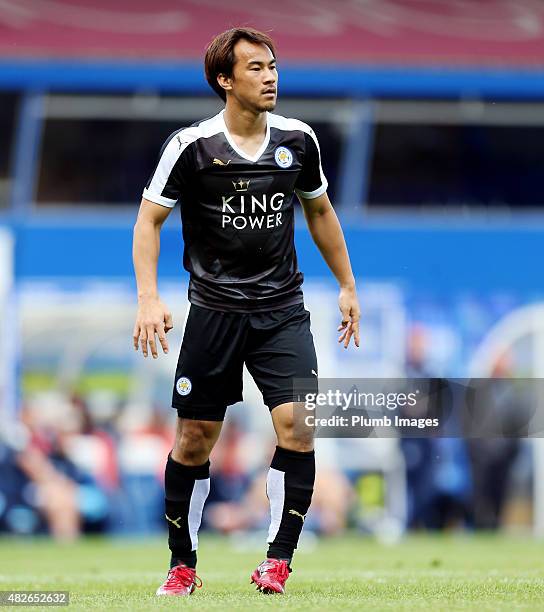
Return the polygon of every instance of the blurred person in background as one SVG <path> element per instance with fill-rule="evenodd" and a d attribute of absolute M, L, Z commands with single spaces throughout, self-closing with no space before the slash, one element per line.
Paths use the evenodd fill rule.
<path fill-rule="evenodd" d="M 39 398 L 24 407 L 21 413 L 22 428 L 15 440 L 5 440 L 2 446 L 0 460 L 2 475 L 0 482 L 0 496 L 4 502 L 0 506 L 0 530 L 21 533 L 49 533 L 59 540 L 72 540 L 81 533 L 102 532 L 108 528 L 109 511 L 107 478 L 101 481 L 90 471 L 74 462 L 74 450 L 72 443 L 90 426 L 86 410 L 82 410 L 83 402 L 78 398 L 65 398 L 56 396 Z"/>
<path fill-rule="evenodd" d="M 502 515 L 507 499 L 508 488 L 513 467 L 520 451 L 521 443 L 520 436 L 527 437 L 532 414 L 532 408 L 530 399 L 525 392 L 523 380 L 519 385 L 495 383 L 490 380 L 490 396 L 493 400 L 490 406 L 479 406 L 496 423 L 501 423 L 503 437 L 492 435 L 468 440 L 471 468 L 474 481 L 473 504 L 473 519 L 475 528 L 488 529 L 496 529 L 501 526 Z M 497 361 L 492 372 L 490 379 L 501 379 L 514 378 L 515 374 L 511 351 L 505 351 Z"/>
<path fill-rule="evenodd" d="M 120 489 L 115 497 L 117 513 L 115 527 L 119 532 L 126 534 L 152 534 L 162 530 L 164 525 L 162 510 L 164 503 L 164 457 L 172 447 L 173 435 L 171 424 L 167 422 L 166 414 L 157 407 L 146 402 L 138 403 L 129 402 L 124 407 L 117 421 L 120 437 L 118 447 L 118 454 Z"/>
<path fill-rule="evenodd" d="M 412 528 L 440 529 L 462 527 L 468 522 L 471 488 L 471 474 L 466 441 L 453 431 L 450 437 L 444 437 L 445 431 L 438 437 L 402 437 L 400 443 L 405 460 L 407 491 L 407 527 Z M 423 324 L 413 324 L 408 332 L 405 374 L 410 378 L 432 379 L 432 376 L 427 366 L 427 354 L 430 334 Z M 426 414 L 416 414 L 418 406 L 412 407 L 403 407 L 402 412 L 403 416 L 414 417 L 422 417 Z M 440 392 L 440 384 L 438 380 L 429 383 L 429 393 Z"/>
<path fill-rule="evenodd" d="M 359 346 L 359 308 L 354 279 L 341 227 L 326 192 L 328 185 L 321 167 L 319 145 L 312 129 L 300 121 L 272 114 L 276 104 L 278 77 L 274 45 L 269 36 L 250 28 L 235 28 L 218 35 L 208 47 L 205 59 L 206 80 L 227 105 L 218 115 L 173 133 L 163 145 L 157 165 L 145 188 L 134 232 L 134 261 L 138 290 L 138 310 L 133 337 L 135 348 L 158 357 L 156 336 L 165 353 L 168 349 L 166 334 L 172 327 L 172 317 L 157 291 L 157 265 L 161 225 L 180 198 L 184 243 L 184 266 L 190 273 L 188 317 L 185 324 L 172 403 L 179 415 L 175 444 L 166 464 L 165 485 L 171 568 L 157 595 L 189 595 L 200 583 L 195 571 L 198 528 L 210 486 L 210 453 L 220 433 L 227 406 L 242 400 L 242 367 L 245 362 L 270 411 L 278 442 L 266 481 L 271 510 L 267 557 L 250 577 L 262 592 L 282 593 L 291 569 L 291 562 L 312 497 L 315 475 L 313 431 L 295 428 L 293 378 L 306 378 L 317 389 L 317 361 L 310 325 L 310 313 L 305 309 L 294 243 L 294 191 L 300 199 L 311 235 L 340 286 L 339 305 L 342 315 L 339 340 L 347 348 L 351 339 Z"/>
<path fill-rule="evenodd" d="M 58 540 L 72 540 L 80 534 L 80 515 L 77 499 L 77 484 L 58 467 L 58 462 L 53 462 L 39 449 L 31 444 L 19 451 L 6 443 L 0 443 L 0 468 L 2 475 L 0 483 L 0 532 L 32 534 L 48 533 Z"/>

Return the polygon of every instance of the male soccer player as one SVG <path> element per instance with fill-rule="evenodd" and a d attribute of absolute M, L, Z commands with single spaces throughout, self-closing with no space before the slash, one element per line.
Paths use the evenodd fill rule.
<path fill-rule="evenodd" d="M 157 293 L 157 268 L 160 228 L 176 202 L 180 199 L 184 242 L 184 267 L 190 272 L 189 297 L 190 305 L 175 377 L 172 405 L 178 412 L 176 439 L 165 468 L 165 501 L 171 559 L 169 574 L 158 590 L 157 595 L 189 595 L 201 582 L 195 572 L 198 529 L 210 484 L 208 457 L 220 433 L 227 406 L 242 400 L 242 369 L 244 362 L 256 382 L 269 409 L 278 442 L 267 479 L 267 494 L 272 508 L 267 557 L 252 574 L 251 579 L 263 593 L 283 593 L 293 556 L 311 500 L 315 474 L 313 434 L 295 426 L 294 377 L 316 380 L 318 368 L 310 325 L 310 313 L 305 309 L 294 243 L 293 191 L 299 196 L 311 235 L 340 285 L 339 305 L 342 316 L 339 341 L 347 348 L 352 337 L 359 347 L 359 309 L 354 278 L 341 228 L 327 195 L 317 139 L 311 128 L 303 122 L 273 114 L 276 102 L 278 79 L 274 43 L 267 35 L 250 28 L 234 28 L 219 35 L 209 44 L 205 59 L 206 76 L 211 88 L 227 103 L 222 113 L 172 133 L 162 148 L 159 160 L 144 191 L 134 233 L 133 255 L 138 291 L 138 309 L 133 338 L 135 350 L 158 357 L 157 337 L 164 352 L 168 351 L 166 334 L 173 326 L 170 312 Z"/>

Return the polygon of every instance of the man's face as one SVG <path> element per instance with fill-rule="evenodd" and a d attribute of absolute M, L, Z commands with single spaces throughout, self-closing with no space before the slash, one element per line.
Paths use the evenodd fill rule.
<path fill-rule="evenodd" d="M 257 44 L 244 40 L 239 40 L 234 47 L 235 61 L 232 78 L 228 80 L 231 87 L 230 92 L 242 106 L 259 112 L 272 111 L 276 105 L 278 77 L 275 60 L 270 49 L 265 44 Z"/>

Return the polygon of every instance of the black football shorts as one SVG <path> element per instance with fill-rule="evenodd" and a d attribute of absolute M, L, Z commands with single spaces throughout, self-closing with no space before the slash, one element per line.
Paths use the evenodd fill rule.
<path fill-rule="evenodd" d="M 283 403 L 294 401 L 293 378 L 304 378 L 317 388 L 317 361 L 313 338 L 310 328 L 310 314 L 301 303 L 290 307 L 264 312 L 247 314 L 217 311 L 191 304 L 186 323 L 175 377 L 172 404 L 180 417 L 200 420 L 223 421 L 228 406 L 242 400 L 243 370 L 244 363 L 261 391 L 265 403 L 270 410 Z"/>

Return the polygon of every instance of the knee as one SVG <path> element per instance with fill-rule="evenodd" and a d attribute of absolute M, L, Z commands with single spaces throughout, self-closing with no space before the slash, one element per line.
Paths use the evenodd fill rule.
<path fill-rule="evenodd" d="M 213 438 L 202 423 L 186 421 L 181 429 L 177 433 L 172 454 L 173 459 L 185 465 L 201 465 L 207 461 L 213 446 Z"/>
<path fill-rule="evenodd" d="M 301 452 L 307 452 L 313 450 L 314 446 L 314 428 L 308 426 L 303 423 L 299 422 L 301 420 L 290 417 L 282 419 L 281 425 L 276 430 L 278 442 L 279 446 L 286 449 Z"/>

